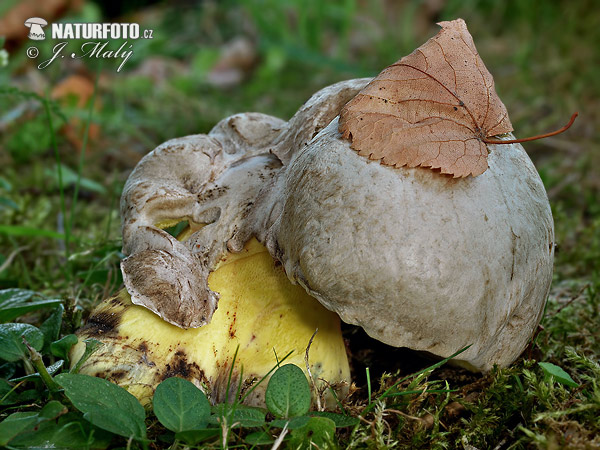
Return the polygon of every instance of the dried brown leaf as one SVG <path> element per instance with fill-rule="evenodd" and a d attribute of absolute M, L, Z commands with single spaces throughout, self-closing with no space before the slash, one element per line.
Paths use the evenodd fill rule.
<path fill-rule="evenodd" d="M 390 166 L 427 167 L 458 177 L 481 174 L 488 168 L 486 138 L 510 132 L 512 128 L 507 111 L 495 91 L 493 78 L 479 56 L 464 21 L 458 20 L 439 23 L 443 30 L 409 55 L 384 70 L 341 110 L 339 129 L 345 139 L 350 139 L 352 148 L 362 155 Z"/>

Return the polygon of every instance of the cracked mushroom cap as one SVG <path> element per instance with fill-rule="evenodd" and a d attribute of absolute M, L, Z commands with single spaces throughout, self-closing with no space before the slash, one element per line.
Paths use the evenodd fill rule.
<path fill-rule="evenodd" d="M 360 156 L 339 134 L 337 117 L 302 151 L 298 153 L 278 180 L 275 190 L 277 216 L 265 239 L 270 252 L 281 260 L 290 279 L 300 284 L 326 307 L 338 313 L 343 321 L 361 326 L 371 336 L 389 345 L 407 347 L 447 357 L 466 346 L 471 346 L 458 357 L 458 362 L 472 369 L 488 370 L 495 364 L 506 366 L 516 359 L 532 336 L 540 320 L 552 278 L 554 243 L 553 221 L 545 189 L 532 163 L 520 144 L 489 145 L 489 169 L 480 176 L 456 179 L 422 168 L 393 168 Z"/>
<path fill-rule="evenodd" d="M 318 91 L 289 122 L 259 113 L 238 114 L 222 120 L 208 135 L 194 135 L 165 142 L 143 158 L 127 180 L 121 199 L 123 251 L 127 256 L 121 263 L 124 283 L 133 303 L 148 308 L 170 323 L 183 328 L 195 328 L 209 323 L 217 306 L 218 295 L 208 287 L 208 276 L 228 251 L 239 252 L 253 235 L 264 235 L 263 229 L 270 220 L 271 207 L 269 186 L 296 149 L 303 147 L 338 114 L 341 107 L 365 86 L 369 78 L 342 82 Z M 162 229 L 183 219 L 189 220 L 192 235 L 182 243 Z"/>

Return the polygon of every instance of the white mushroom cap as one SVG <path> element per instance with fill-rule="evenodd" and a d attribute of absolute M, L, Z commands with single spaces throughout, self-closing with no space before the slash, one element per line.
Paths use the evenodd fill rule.
<path fill-rule="evenodd" d="M 194 135 L 165 142 L 143 158 L 127 180 L 121 199 L 123 251 L 127 256 L 121 264 L 124 282 L 134 304 L 145 306 L 168 322 L 184 328 L 201 326 L 209 322 L 217 306 L 218 295 L 208 287 L 208 276 L 227 251 L 240 251 L 253 234 L 264 234 L 263 227 L 270 221 L 271 200 L 269 187 L 287 157 L 306 144 L 337 115 L 342 106 L 367 84 L 368 79 L 346 81 L 326 88 L 314 95 L 289 122 L 259 113 L 236 114 L 219 122 L 208 135 Z M 157 227 L 158 223 L 185 218 L 197 225 L 204 225 L 183 243 Z"/>
<path fill-rule="evenodd" d="M 24 23 L 25 26 L 30 28 L 32 25 L 36 25 L 45 26 L 48 24 L 46 20 L 42 18 L 37 17 L 33 17 L 33 18 L 26 19 L 28 20 Z"/>
<path fill-rule="evenodd" d="M 337 118 L 294 158 L 279 180 L 276 189 L 280 212 L 267 237 L 269 250 L 282 261 L 288 276 L 347 322 L 362 326 L 369 335 L 387 344 L 426 351 L 446 358 L 466 345 L 472 346 L 457 358 L 472 369 L 488 370 L 495 364 L 506 367 L 521 353 L 539 322 L 551 283 L 554 242 L 553 220 L 544 187 L 530 160 L 520 144 L 489 146 L 489 168 L 482 176 L 454 179 L 428 169 L 392 168 L 358 155 L 340 136 Z"/>

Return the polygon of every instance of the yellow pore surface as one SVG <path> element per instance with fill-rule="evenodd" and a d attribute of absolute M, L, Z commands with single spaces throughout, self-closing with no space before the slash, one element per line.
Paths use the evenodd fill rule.
<path fill-rule="evenodd" d="M 191 370 L 184 373 L 173 373 L 175 353 L 183 354 L 188 364 L 197 364 L 204 379 L 193 380 L 218 397 L 226 379 L 237 348 L 236 372 L 243 368 L 242 382 L 262 377 L 274 367 L 279 359 L 292 352 L 285 363 L 294 363 L 305 370 L 304 354 L 310 339 L 318 327 L 318 331 L 310 348 L 309 359 L 313 376 L 325 379 L 329 382 L 350 381 L 350 374 L 338 316 L 326 309 L 299 286 L 290 283 L 281 266 L 276 265 L 266 249 L 253 238 L 240 253 L 227 255 L 209 277 L 209 287 L 220 294 L 218 307 L 210 323 L 200 328 L 184 330 L 170 324 L 143 307 L 130 304 L 129 296 L 124 290 L 121 294 L 121 302 L 126 304 L 118 328 L 119 339 L 109 336 L 93 336 L 106 343 L 105 349 L 98 352 L 95 367 L 94 354 L 83 367 L 82 373 L 98 374 L 98 364 L 108 365 L 111 358 L 113 367 L 117 367 L 120 355 L 129 360 L 129 373 L 120 384 L 133 386 L 139 384 L 154 389 L 166 373 L 186 377 L 187 372 L 194 378 Z M 145 354 L 142 359 L 135 351 L 142 344 Z M 97 308 L 107 310 L 109 299 Z M 133 395 L 144 396 L 149 393 L 137 393 L 133 390 Z"/>

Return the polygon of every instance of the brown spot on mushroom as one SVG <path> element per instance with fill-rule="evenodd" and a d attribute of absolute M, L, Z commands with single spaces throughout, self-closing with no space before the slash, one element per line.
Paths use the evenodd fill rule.
<path fill-rule="evenodd" d="M 229 188 L 228 186 L 221 186 L 209 189 L 197 194 L 198 202 L 201 203 L 221 197 L 226 194 Z"/>
<path fill-rule="evenodd" d="M 90 316 L 85 326 L 80 329 L 80 332 L 85 335 L 91 337 L 105 335 L 109 333 L 117 333 L 121 319 L 122 312 L 110 312 L 100 311 Z"/>
<path fill-rule="evenodd" d="M 237 318 L 237 313 L 235 312 L 233 312 L 233 318 L 228 330 L 229 332 L 229 336 L 232 338 L 234 338 L 236 334 L 235 333 L 235 326 Z"/>
<path fill-rule="evenodd" d="M 166 364 L 166 367 L 164 371 L 160 376 L 161 380 L 176 376 L 190 380 L 198 380 L 203 382 L 207 381 L 205 375 L 202 369 L 195 362 L 191 363 L 188 362 L 186 353 L 182 350 L 177 350 L 170 363 Z"/>
<path fill-rule="evenodd" d="M 128 374 L 125 370 L 118 370 L 108 374 L 108 378 L 106 378 L 110 381 L 117 382 L 123 378 Z"/>

